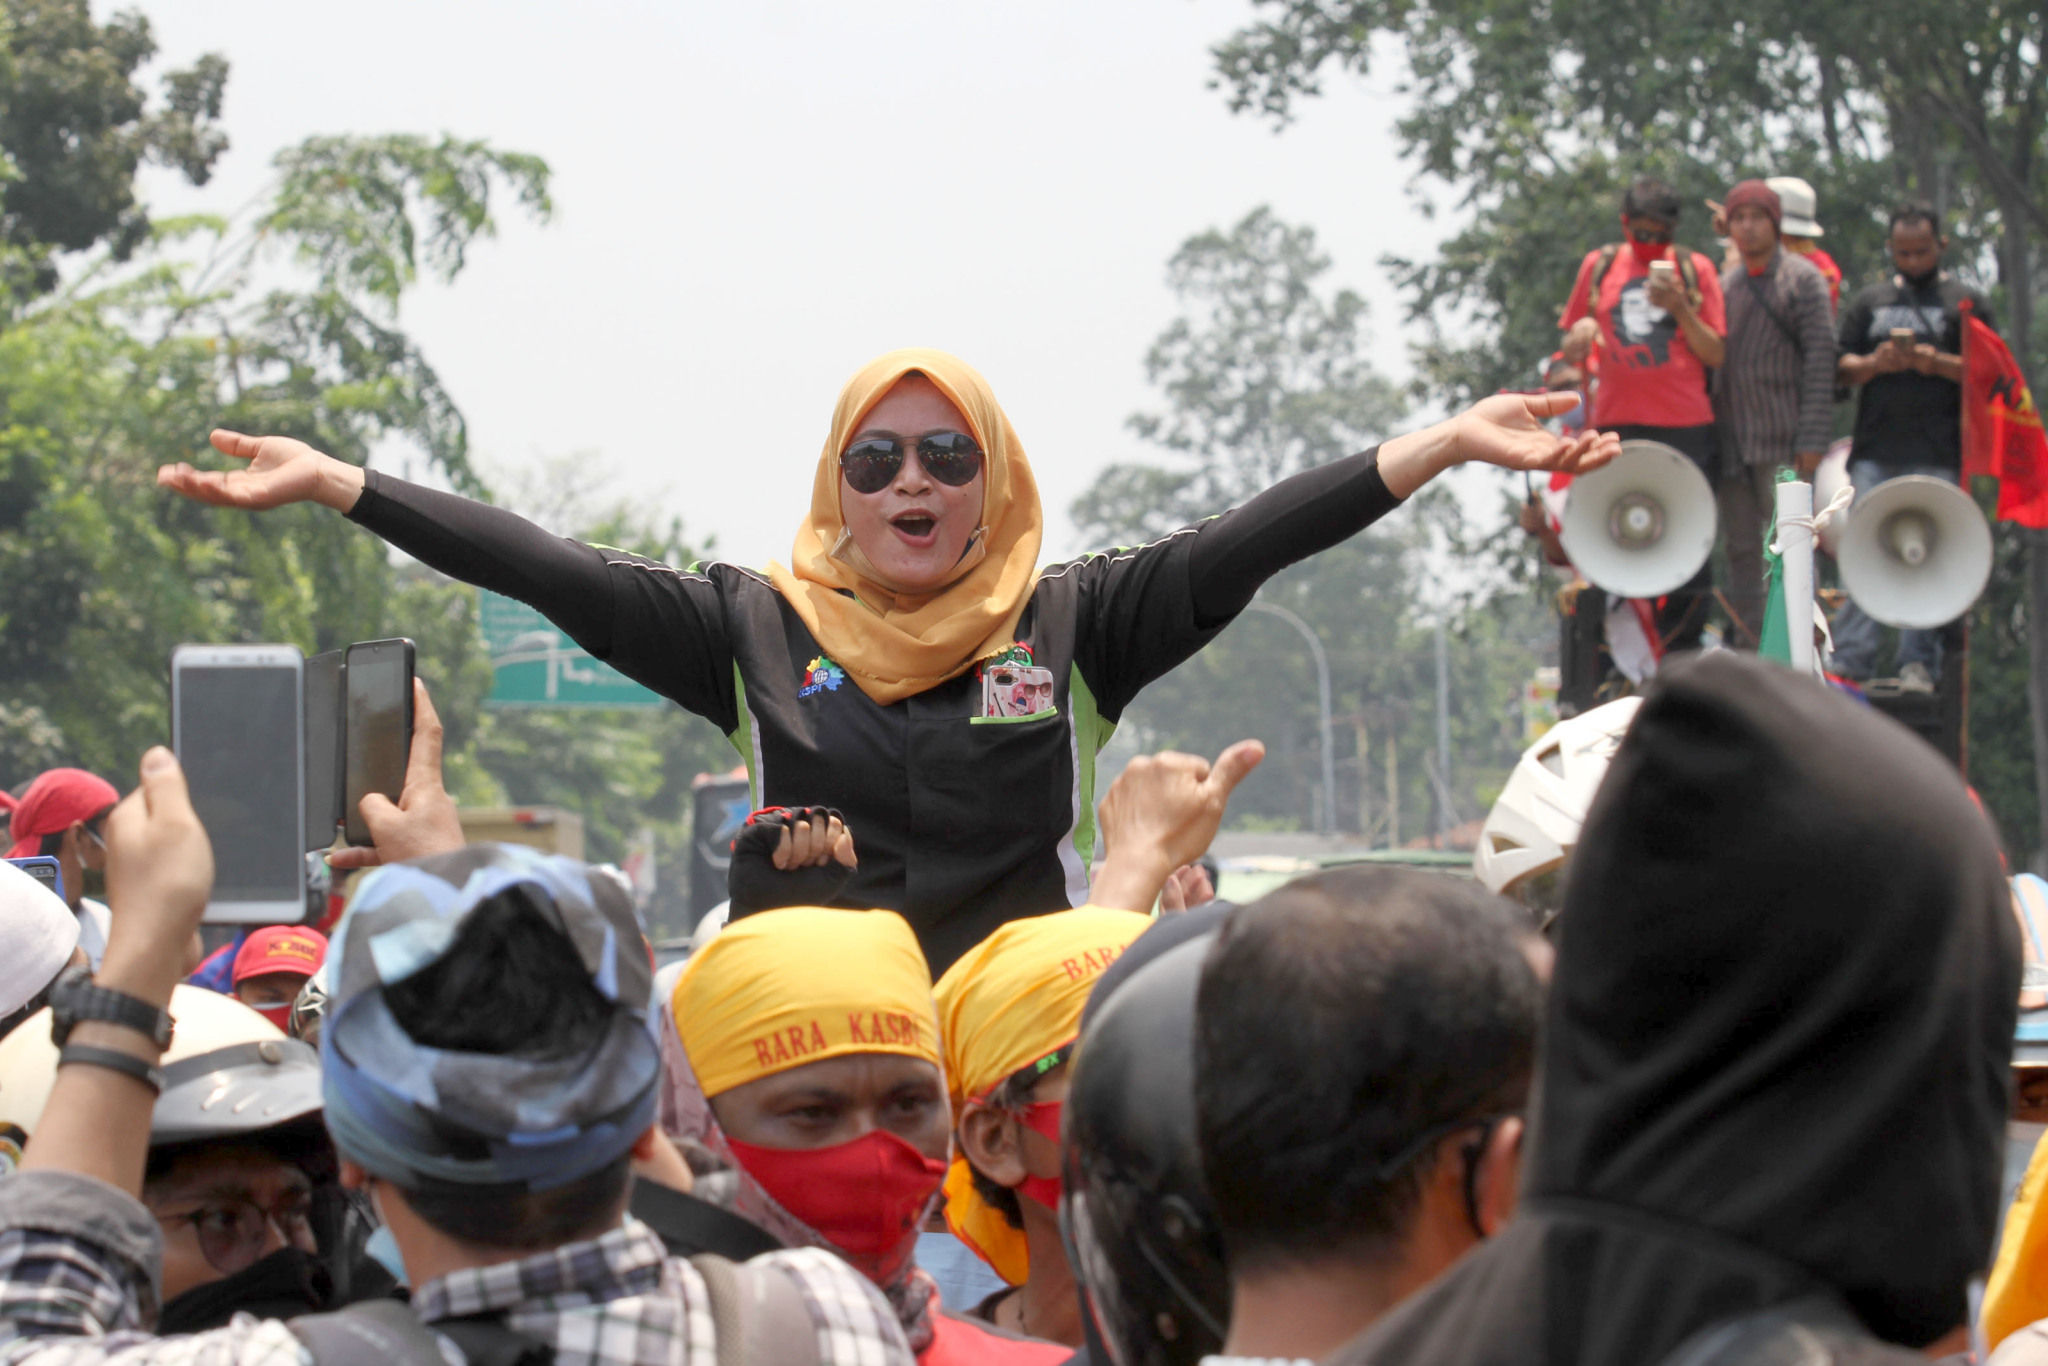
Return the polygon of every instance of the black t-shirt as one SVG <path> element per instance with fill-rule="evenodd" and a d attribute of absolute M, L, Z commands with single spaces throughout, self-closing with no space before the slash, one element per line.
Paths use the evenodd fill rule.
<path fill-rule="evenodd" d="M 1927 465 L 1957 472 L 1960 468 L 1961 386 L 1953 380 L 1906 371 L 1876 376 L 1864 384 L 1855 420 L 1852 460 L 1872 460 L 1890 469 Z M 1865 356 L 1888 342 L 1893 329 L 1911 329 L 1919 343 L 1931 344 L 1945 354 L 1960 354 L 1962 333 L 1959 304 L 1968 299 L 1978 320 L 1993 326 L 1988 306 L 1978 292 L 1944 274 L 1934 283 L 1919 289 L 1897 276 L 1859 291 L 1840 315 L 1839 344 L 1843 354 Z"/>

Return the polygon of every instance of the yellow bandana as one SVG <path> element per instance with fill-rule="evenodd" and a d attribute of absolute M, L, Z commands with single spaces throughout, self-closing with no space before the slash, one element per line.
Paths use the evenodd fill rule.
<path fill-rule="evenodd" d="M 935 989 L 956 1123 L 968 1101 L 982 1098 L 1007 1078 L 1056 1052 L 1076 1038 L 1083 1008 L 1098 977 L 1152 921 L 1136 912 L 1089 906 L 1008 923 L 947 970 Z M 1011 1284 L 1022 1284 L 1029 1273 L 1025 1236 L 975 1192 L 967 1162 L 957 1147 L 946 1185 L 948 1226 Z"/>
<path fill-rule="evenodd" d="M 706 1098 L 815 1060 L 849 1054 L 890 1053 L 920 1058 L 942 1066 L 928 966 L 908 924 L 894 912 L 795 907 L 758 913 L 731 924 L 695 954 L 677 982 L 671 1001 L 677 1032 Z"/>
<path fill-rule="evenodd" d="M 1042 527 L 1038 491 L 1022 446 L 984 379 L 971 366 L 941 351 L 912 348 L 887 353 L 862 368 L 843 389 L 815 475 L 810 516 L 797 533 L 789 569 L 771 562 L 768 576 L 832 660 L 875 702 L 886 705 L 936 686 L 1012 643 L 1019 618 L 1035 585 Z M 839 454 L 870 409 L 902 378 L 914 372 L 928 377 L 959 409 L 985 456 L 982 521 L 986 530 L 963 559 L 961 577 L 931 593 L 899 593 L 874 580 L 856 546 L 836 554 L 843 530 Z"/>

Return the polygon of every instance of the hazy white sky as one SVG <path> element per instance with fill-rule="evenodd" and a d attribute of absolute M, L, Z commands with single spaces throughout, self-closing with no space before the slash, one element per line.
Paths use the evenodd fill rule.
<path fill-rule="evenodd" d="M 1252 15 L 1248 0 L 1036 0 L 1029 4 L 862 0 L 858 4 L 365 0 L 319 7 L 260 0 L 142 0 L 168 63 L 219 50 L 232 63 L 225 120 L 234 144 L 204 192 L 156 175 L 146 182 L 155 211 L 233 207 L 262 191 L 274 152 L 315 132 L 449 131 L 542 155 L 554 168 L 555 220 L 539 228 L 510 217 L 453 288 L 423 288 L 402 315 L 470 421 L 473 450 L 489 470 L 586 451 L 623 492 L 681 514 L 693 539 L 715 534 L 720 555 L 752 564 L 786 556 L 838 388 L 859 363 L 892 346 L 929 344 L 961 354 L 988 375 L 1030 453 L 1047 502 L 1047 558 L 1079 550 L 1064 511 L 1104 463 L 1148 455 L 1122 423 L 1156 399 L 1143 380 L 1142 354 L 1174 311 L 1163 264 L 1184 238 L 1269 202 L 1283 218 L 1314 225 L 1337 265 L 1332 276 L 1372 300 L 1372 356 L 1389 373 L 1408 373 L 1397 301 L 1376 264 L 1382 252 L 1423 253 L 1446 228 L 1413 209 L 1394 150 L 1395 68 L 1364 81 L 1340 75 L 1284 134 L 1228 110 L 1209 80 L 1208 48 Z"/>

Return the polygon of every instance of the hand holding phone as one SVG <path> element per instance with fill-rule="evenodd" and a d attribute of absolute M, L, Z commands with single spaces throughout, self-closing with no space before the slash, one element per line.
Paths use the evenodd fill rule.
<path fill-rule="evenodd" d="M 328 857 L 328 866 L 339 871 L 364 868 L 452 851 L 466 844 L 457 808 L 443 785 L 441 763 L 443 729 L 424 683 L 413 680 L 416 718 L 402 793 L 395 805 L 380 794 L 368 794 L 363 803 L 364 819 L 374 835 L 369 847 L 356 846 L 337 850 Z"/>
<path fill-rule="evenodd" d="M 405 787 L 414 726 L 413 706 L 415 661 L 413 641 L 403 638 L 356 643 L 347 648 L 343 669 L 343 689 L 346 701 L 343 726 L 344 770 L 343 820 L 349 845 L 371 845 L 374 837 L 362 813 L 362 798 L 376 792 L 391 802 L 399 802 Z"/>

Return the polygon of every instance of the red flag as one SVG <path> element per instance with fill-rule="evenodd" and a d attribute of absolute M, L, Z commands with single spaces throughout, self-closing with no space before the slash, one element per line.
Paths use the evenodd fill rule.
<path fill-rule="evenodd" d="M 2017 363 L 2000 336 L 1966 310 L 1963 315 L 1963 479 L 1986 475 L 1999 480 L 1997 518 L 2035 529 L 2048 529 L 2048 434 Z"/>

